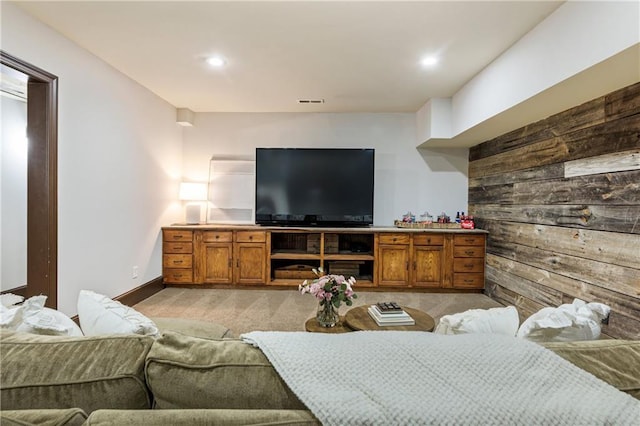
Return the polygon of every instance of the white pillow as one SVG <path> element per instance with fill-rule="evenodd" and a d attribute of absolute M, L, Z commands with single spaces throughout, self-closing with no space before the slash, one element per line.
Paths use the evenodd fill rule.
<path fill-rule="evenodd" d="M 6 307 L 6 306 L 0 304 L 0 328 L 5 329 L 11 330 L 15 330 L 22 322 L 22 308 L 19 306 Z"/>
<path fill-rule="evenodd" d="M 601 334 L 601 321 L 609 315 L 610 310 L 609 306 L 599 303 L 586 303 L 579 299 L 574 299 L 573 304 L 565 304 L 556 308 L 550 307 L 542 309 L 525 320 L 518 331 L 517 336 L 538 342 L 596 340 Z"/>
<path fill-rule="evenodd" d="M 20 306 L 13 306 L 22 302 L 24 298 L 15 294 L 7 293 L 0 295 L 0 328 L 5 329 L 14 330 L 22 323 L 22 310 Z"/>
<path fill-rule="evenodd" d="M 11 307 L 17 304 L 22 302 L 24 299 L 24 297 L 10 293 L 6 293 L 4 294 L 0 294 L 0 305 L 4 306 L 5 307 Z"/>
<path fill-rule="evenodd" d="M 126 306 L 103 295 L 87 290 L 81 290 L 78 299 L 77 307 L 81 328 L 85 335 L 126 334 L 158 335 L 158 329 L 154 322 L 142 314 L 131 308 Z"/>
<path fill-rule="evenodd" d="M 55 335 L 82 336 L 82 332 L 76 323 L 63 313 L 56 310 L 44 307 L 47 296 L 40 295 L 29 298 L 22 305 L 6 307 L 4 304 L 5 300 L 0 303 L 0 313 L 1 319 L 0 324 L 2 328 L 22 332 L 37 334 Z M 20 300 L 14 299 L 10 299 L 15 303 L 19 303 Z"/>
<path fill-rule="evenodd" d="M 511 336 L 515 336 L 519 325 L 519 319 L 517 309 L 512 306 L 501 308 L 493 308 L 485 310 L 481 309 L 472 309 L 461 313 L 450 315 L 446 315 L 441 318 L 434 332 L 440 334 L 456 334 L 479 333 L 502 334 Z"/>
<path fill-rule="evenodd" d="M 26 332 L 34 334 L 53 335 L 76 336 L 83 336 L 81 329 L 73 320 L 61 312 L 44 306 L 38 314 L 23 319 L 22 324 L 15 330 L 21 332 Z"/>

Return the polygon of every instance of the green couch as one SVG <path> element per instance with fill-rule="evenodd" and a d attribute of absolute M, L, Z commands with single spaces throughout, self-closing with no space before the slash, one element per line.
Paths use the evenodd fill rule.
<path fill-rule="evenodd" d="M 288 388 L 259 349 L 229 337 L 227 329 L 212 324 L 175 320 L 156 321 L 164 332 L 160 338 L 132 335 L 117 335 L 93 337 L 57 337 L 4 332 L 0 335 L 0 424 L 5 425 L 207 425 L 214 424 L 237 425 L 317 425 L 318 421 Z M 620 389 L 640 399 L 640 342 L 605 340 L 602 341 L 546 344 L 550 349 Z"/>
<path fill-rule="evenodd" d="M 260 350 L 230 337 L 229 330 L 214 323 L 176 319 L 153 318 L 164 334 L 159 338 L 135 335 L 115 335 L 91 337 L 71 337 L 47 336 L 1 331 L 0 339 L 0 424 L 7 425 L 245 425 L 318 425 L 317 420 L 295 396 L 277 374 Z"/>

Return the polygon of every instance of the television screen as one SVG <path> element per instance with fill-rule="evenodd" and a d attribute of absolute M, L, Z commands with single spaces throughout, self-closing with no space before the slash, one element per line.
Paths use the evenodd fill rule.
<path fill-rule="evenodd" d="M 373 224 L 374 164 L 374 149 L 324 149 L 302 148 L 256 148 L 256 223 L 266 225 L 337 226 L 367 226 Z"/>

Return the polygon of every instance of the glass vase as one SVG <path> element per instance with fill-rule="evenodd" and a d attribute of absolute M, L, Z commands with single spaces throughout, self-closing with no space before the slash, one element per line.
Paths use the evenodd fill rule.
<path fill-rule="evenodd" d="M 319 302 L 316 318 L 319 324 L 323 327 L 333 327 L 339 322 L 339 318 L 338 309 L 331 302 L 327 301 Z"/>

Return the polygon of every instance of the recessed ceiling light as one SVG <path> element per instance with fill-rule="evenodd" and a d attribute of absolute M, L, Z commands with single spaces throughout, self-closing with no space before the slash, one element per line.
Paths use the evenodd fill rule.
<path fill-rule="evenodd" d="M 438 63 L 439 61 L 437 57 L 433 56 L 430 56 L 423 58 L 421 61 L 422 66 L 427 67 L 432 67 Z"/>
<path fill-rule="evenodd" d="M 215 57 L 211 57 L 206 60 L 208 64 L 214 67 L 221 67 L 225 65 L 225 60 L 222 58 L 218 56 L 213 56 Z"/>

